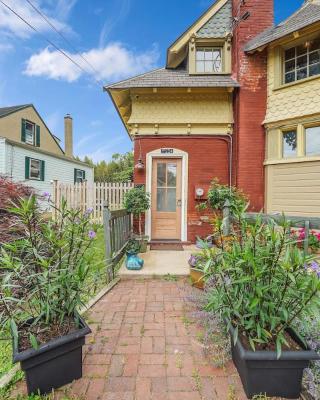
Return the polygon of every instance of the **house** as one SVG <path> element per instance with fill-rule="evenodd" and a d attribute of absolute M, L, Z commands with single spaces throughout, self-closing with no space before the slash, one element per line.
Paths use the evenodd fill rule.
<path fill-rule="evenodd" d="M 174 42 L 168 49 L 166 67 L 105 87 L 117 110 L 134 145 L 136 167 L 134 178 L 135 184 L 143 184 L 151 195 L 152 208 L 146 215 L 145 232 L 153 240 L 178 240 L 184 242 L 194 241 L 197 235 L 204 236 L 210 234 L 212 230 L 208 216 L 200 213 L 196 206 L 205 200 L 212 178 L 218 178 L 222 183 L 239 186 L 250 198 L 252 211 L 260 211 L 264 206 L 264 177 L 265 135 L 262 123 L 266 114 L 267 84 L 267 50 L 252 53 L 245 52 L 245 44 L 255 37 L 273 26 L 273 0 L 218 0 L 181 35 Z"/>
<path fill-rule="evenodd" d="M 93 182 L 93 169 L 86 164 L 77 160 L 73 156 L 73 122 L 70 115 L 66 115 L 65 120 L 65 151 L 61 147 L 59 138 L 52 134 L 35 108 L 31 103 L 26 105 L 0 108 L 0 175 L 8 176 L 16 181 L 23 182 L 30 186 L 35 188 L 39 193 L 47 192 L 53 195 L 53 181 L 56 180 L 65 183 L 73 183 L 86 181 Z"/>
<path fill-rule="evenodd" d="M 266 130 L 266 157 L 265 161 L 266 183 L 266 212 L 285 212 L 290 215 L 319 216 L 320 212 L 320 0 L 311 0 L 305 2 L 299 10 L 279 25 L 264 32 L 246 45 L 246 52 L 254 54 L 267 48 L 268 54 L 268 90 L 266 115 L 263 122 Z"/>

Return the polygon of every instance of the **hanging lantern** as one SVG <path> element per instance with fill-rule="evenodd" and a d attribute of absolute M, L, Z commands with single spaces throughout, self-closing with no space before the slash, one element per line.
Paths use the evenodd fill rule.
<path fill-rule="evenodd" d="M 139 159 L 136 165 L 135 164 L 135 169 L 139 170 L 143 170 L 145 167 L 143 162 L 141 158 L 139 158 Z"/>

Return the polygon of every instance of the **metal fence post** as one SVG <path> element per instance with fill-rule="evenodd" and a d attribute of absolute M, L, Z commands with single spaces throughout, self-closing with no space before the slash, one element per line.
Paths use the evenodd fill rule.
<path fill-rule="evenodd" d="M 113 278 L 113 269 L 112 258 L 111 237 L 111 231 L 110 227 L 111 213 L 107 202 L 105 202 L 103 208 L 103 220 L 104 232 L 105 244 L 106 258 L 107 274 L 110 282 Z M 111 270 L 110 272 L 110 268 L 111 266 Z"/>
<path fill-rule="evenodd" d="M 230 211 L 231 206 L 230 201 L 227 199 L 224 204 L 223 209 L 223 234 L 224 236 L 228 236 L 230 235 L 231 227 L 231 209 Z"/>

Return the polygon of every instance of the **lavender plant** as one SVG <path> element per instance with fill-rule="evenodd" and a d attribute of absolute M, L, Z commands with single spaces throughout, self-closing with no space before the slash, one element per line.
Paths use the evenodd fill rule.
<path fill-rule="evenodd" d="M 15 341 L 19 338 L 19 344 L 24 343 L 24 347 L 36 346 L 57 336 L 64 335 L 77 328 L 77 311 L 82 305 L 82 296 L 88 289 L 86 279 L 90 266 L 89 261 L 85 256 L 96 234 L 90 223 L 90 210 L 83 214 L 80 210 L 69 210 L 64 199 L 60 208 L 55 209 L 56 218 L 54 220 L 43 215 L 40 210 L 35 195 L 25 199 L 20 199 L 17 205 L 8 209 L 16 218 L 16 223 L 24 227 L 24 237 L 2 247 L 0 257 L 0 273 L 1 277 L 0 302 L 0 320 L 2 328 L 10 324 Z M 50 196 L 46 194 L 47 199 L 53 208 L 54 206 L 50 200 Z"/>

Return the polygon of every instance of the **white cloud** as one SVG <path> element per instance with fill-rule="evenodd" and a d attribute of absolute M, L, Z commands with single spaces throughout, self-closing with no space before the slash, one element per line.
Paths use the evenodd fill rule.
<path fill-rule="evenodd" d="M 0 11 L 0 30 L 1 34 L 8 34 L 25 39 L 36 33 L 15 15 L 11 11 L 1 4 Z M 47 32 L 51 30 L 50 26 L 45 21 L 25 0 L 5 0 L 6 4 L 37 29 L 41 32 Z M 58 17 L 63 14 L 58 10 L 65 10 L 66 13 L 71 10 L 70 5 L 74 5 L 75 1 L 63 0 L 54 3 L 54 7 L 49 9 L 44 8 L 48 2 L 41 0 L 32 0 L 33 4 L 42 12 L 47 15 L 50 20 L 55 26 L 58 29 L 65 32 L 72 32 L 71 28 Z M 50 17 L 50 15 L 59 15 L 56 18 Z M 65 5 L 63 4 L 69 4 L 69 7 Z"/>
<path fill-rule="evenodd" d="M 156 67 L 156 64 L 159 58 L 159 53 L 156 45 L 151 50 L 139 53 L 136 53 L 128 49 L 122 43 L 112 43 L 102 48 L 94 48 L 82 54 L 93 66 L 97 72 L 96 75 L 84 61 L 76 54 L 66 53 L 71 57 L 88 71 L 94 75 L 96 79 L 111 81 L 120 79 L 141 73 Z M 38 53 L 31 56 L 27 62 L 24 73 L 29 76 L 33 76 L 44 77 L 57 80 L 64 80 L 71 82 L 78 80 L 83 75 L 83 71 L 81 70 L 69 60 L 56 50 L 52 50 L 47 47 Z"/>

